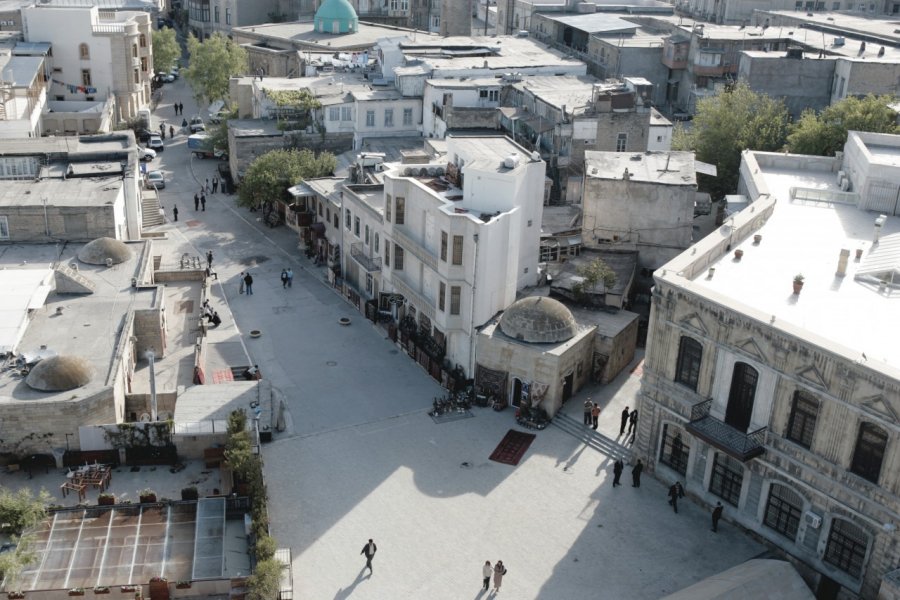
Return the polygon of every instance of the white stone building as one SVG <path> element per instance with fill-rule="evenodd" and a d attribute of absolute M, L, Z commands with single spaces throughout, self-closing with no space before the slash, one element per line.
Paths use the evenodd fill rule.
<path fill-rule="evenodd" d="M 896 349 L 900 326 L 895 304 L 900 278 L 899 136 L 851 133 L 843 155 L 839 158 L 746 152 L 742 160 L 740 190 L 752 203 L 726 221 L 723 226 L 656 271 L 641 397 L 636 449 L 661 480 L 684 480 L 687 493 L 706 505 L 725 504 L 725 518 L 751 530 L 790 559 L 821 598 L 899 598 L 897 528 L 900 517 L 900 357 Z"/>
<path fill-rule="evenodd" d="M 20 42 L 17 35 L 11 35 L 0 40 L 0 97 L 0 138 L 20 138 L 37 137 L 43 134 L 41 116 L 47 105 L 48 71 L 47 64 L 46 47 L 41 51 L 35 51 Z"/>
<path fill-rule="evenodd" d="M 151 98 L 150 84 L 153 74 L 152 38 L 151 16 L 147 13 L 126 11 L 114 12 L 100 10 L 95 6 L 76 6 L 52 2 L 37 4 L 22 9 L 24 39 L 30 42 L 50 42 L 52 46 L 52 69 L 49 95 L 51 100 L 94 102 L 114 95 L 118 111 L 117 119 L 122 122 L 136 117 L 139 110 L 148 106 Z"/>

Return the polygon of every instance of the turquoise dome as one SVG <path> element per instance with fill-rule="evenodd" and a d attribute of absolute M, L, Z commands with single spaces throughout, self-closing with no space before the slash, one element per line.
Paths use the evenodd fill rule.
<path fill-rule="evenodd" d="M 316 32 L 340 34 L 350 33 L 358 31 L 359 23 L 358 17 L 354 9 L 348 0 L 325 0 L 316 12 L 314 19 L 314 24 Z"/>

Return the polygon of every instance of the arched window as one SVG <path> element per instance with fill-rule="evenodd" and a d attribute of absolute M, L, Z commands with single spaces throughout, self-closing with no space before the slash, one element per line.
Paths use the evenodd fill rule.
<path fill-rule="evenodd" d="M 89 59 L 90 57 L 89 46 L 85 43 L 81 43 L 79 46 L 79 55 L 81 59 Z"/>
<path fill-rule="evenodd" d="M 819 409 L 819 401 L 809 393 L 798 389 L 794 395 L 786 436 L 790 440 L 806 448 L 811 448 L 814 433 Z"/>
<path fill-rule="evenodd" d="M 791 540 L 795 540 L 798 531 L 803 509 L 803 498 L 791 488 L 781 484 L 773 483 L 770 487 L 764 518 L 764 524 Z"/>
<path fill-rule="evenodd" d="M 683 335 L 680 339 L 675 378 L 675 381 L 684 385 L 695 391 L 698 385 L 702 355 L 702 347 L 700 343 L 694 339 Z"/>
<path fill-rule="evenodd" d="M 145 34 L 140 34 L 139 40 L 139 44 L 141 48 L 146 48 L 147 46 L 147 39 Z"/>
<path fill-rule="evenodd" d="M 869 540 L 869 536 L 859 527 L 846 519 L 834 518 L 832 523 L 823 560 L 827 563 L 856 578 L 861 577 Z"/>
<path fill-rule="evenodd" d="M 737 362 L 734 367 L 731 386 L 725 418 L 725 422 L 740 431 L 746 432 L 750 424 L 758 379 L 758 372 L 747 363 Z"/>
<path fill-rule="evenodd" d="M 878 482 L 888 439 L 887 433 L 875 424 L 865 422 L 860 425 L 850 471 L 874 483 Z"/>

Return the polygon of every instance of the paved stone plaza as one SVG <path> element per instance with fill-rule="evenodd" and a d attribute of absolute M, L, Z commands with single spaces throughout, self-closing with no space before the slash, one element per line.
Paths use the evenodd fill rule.
<path fill-rule="evenodd" d="M 215 253 L 214 308 L 240 332 L 261 329 L 262 337 L 244 342 L 251 359 L 284 395 L 290 408 L 289 429 L 264 448 L 273 532 L 280 545 L 293 549 L 295 598 L 305 600 L 426 598 L 430 600 L 481 598 L 481 564 L 502 559 L 509 570 L 500 595 L 517 599 L 658 598 L 762 553 L 763 548 L 725 522 L 718 535 L 710 532 L 709 515 L 685 499 L 677 516 L 666 503 L 666 488 L 646 474 L 640 489 L 631 488 L 628 466 L 621 488 L 611 488 L 612 460 L 554 426 L 540 432 L 518 467 L 489 462 L 488 456 L 515 422 L 512 412 L 474 408 L 474 418 L 436 425 L 426 412 L 441 388 L 323 282 L 324 271 L 312 266 L 297 247 L 296 234 L 285 227 L 270 230 L 226 194 L 209 195 L 206 212 L 193 212 L 192 195 L 215 170 L 215 161 L 189 160 L 182 135 L 157 160 L 174 179 L 162 194 L 168 219 L 175 201 L 181 210 L 181 221 L 163 226 L 174 252 Z M 580 421 L 582 400 L 591 392 L 604 408 L 600 430 L 613 439 L 618 435 L 618 416 L 624 404 L 633 405 L 639 386 L 639 369 L 598 390 L 582 391 L 563 410 Z M 158 114 L 172 120 L 171 102 L 182 101 L 193 115 L 196 108 L 185 83 L 166 85 Z M 379 546 L 371 578 L 363 569 L 362 545 L 372 536 Z M 249 268 L 255 280 L 253 296 L 238 295 L 238 274 Z M 278 275 L 288 265 L 296 272 L 293 289 L 283 290 Z M 337 325 L 343 315 L 353 319 L 349 327 Z"/>

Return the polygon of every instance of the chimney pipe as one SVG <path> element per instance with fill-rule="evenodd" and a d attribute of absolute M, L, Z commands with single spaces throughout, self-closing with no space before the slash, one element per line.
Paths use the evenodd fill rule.
<path fill-rule="evenodd" d="M 150 400 L 151 404 L 151 421 L 157 421 L 157 400 L 155 376 L 155 366 L 154 362 L 155 358 L 155 354 L 153 350 L 148 350 L 145 355 L 149 363 L 149 374 L 150 392 L 151 396 Z"/>
<path fill-rule="evenodd" d="M 887 219 L 887 215 L 881 214 L 876 218 L 874 226 L 873 245 L 878 244 L 882 230 L 883 226 Z"/>
<path fill-rule="evenodd" d="M 839 257 L 837 269 L 836 276 L 843 277 L 846 275 L 848 262 L 849 261 L 850 251 L 849 249 L 841 249 Z"/>

